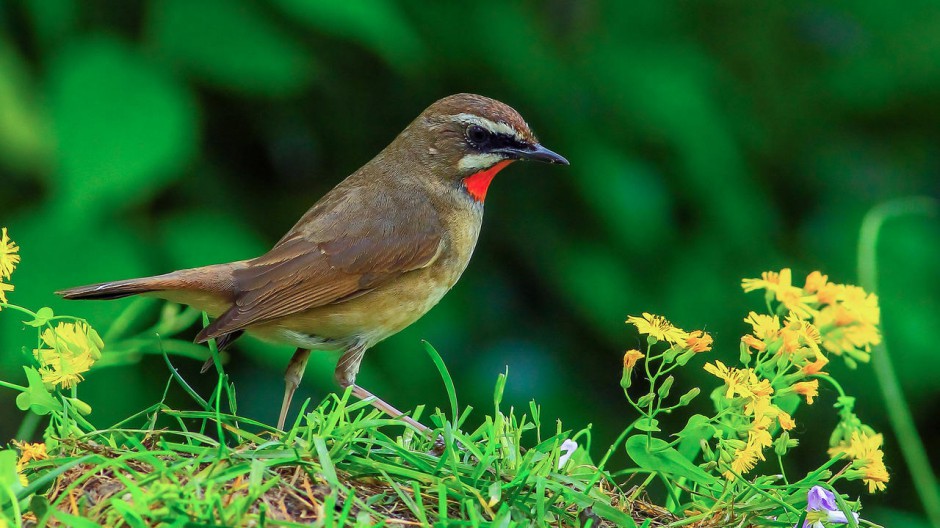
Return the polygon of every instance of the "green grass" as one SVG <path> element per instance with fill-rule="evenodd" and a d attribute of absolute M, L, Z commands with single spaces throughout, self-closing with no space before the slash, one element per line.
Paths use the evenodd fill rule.
<path fill-rule="evenodd" d="M 190 393 L 199 410 L 178 410 L 159 403 L 112 427 L 61 440 L 58 457 L 30 464 L 31 483 L 24 493 L 48 488 L 43 495 L 34 495 L 30 508 L 40 523 L 54 520 L 72 526 L 114 525 L 141 526 L 297 526 L 428 525 L 469 526 L 541 523 L 549 525 L 632 526 L 631 501 L 580 453 L 559 470 L 560 445 L 571 436 L 558 422 L 547 432 L 534 402 L 526 414 L 500 408 L 505 375 L 497 380 L 492 413 L 474 430 L 464 431 L 473 410 L 466 407 L 455 420 L 438 411 L 429 417 L 435 432 L 428 437 L 401 421 L 387 417 L 363 401 L 351 401 L 348 393 L 328 397 L 311 409 L 307 401 L 295 422 L 284 432 L 224 410 L 236 408 L 234 391 L 223 373 L 212 397 L 207 401 L 196 394 L 171 366 L 171 381 Z M 435 350 L 427 348 L 441 370 L 451 400 L 450 411 L 456 417 L 458 407 L 452 383 Z M 589 439 L 589 429 L 580 434 Z"/>

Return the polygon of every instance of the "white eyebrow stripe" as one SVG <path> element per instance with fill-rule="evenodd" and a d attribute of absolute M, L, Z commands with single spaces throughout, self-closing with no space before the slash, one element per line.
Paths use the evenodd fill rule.
<path fill-rule="evenodd" d="M 524 143 L 525 139 L 515 128 L 503 122 L 495 122 L 485 118 L 471 114 L 461 113 L 451 117 L 455 122 L 459 122 L 468 125 L 472 124 L 480 126 L 495 134 L 504 134 L 513 137 L 519 141 Z"/>

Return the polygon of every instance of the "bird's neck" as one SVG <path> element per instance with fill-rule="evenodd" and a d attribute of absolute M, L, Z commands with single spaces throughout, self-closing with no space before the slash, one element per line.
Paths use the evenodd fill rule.
<path fill-rule="evenodd" d="M 496 174 L 508 165 L 515 160 L 503 160 L 486 169 L 474 173 L 464 179 L 463 182 L 464 187 L 468 193 L 476 202 L 483 203 L 489 186 Z"/>

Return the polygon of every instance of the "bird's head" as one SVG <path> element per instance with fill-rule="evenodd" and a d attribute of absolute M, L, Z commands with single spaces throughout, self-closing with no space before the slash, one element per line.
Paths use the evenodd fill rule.
<path fill-rule="evenodd" d="M 482 203 L 489 185 L 496 173 L 514 160 L 529 160 L 568 165 L 568 161 L 560 155 L 542 146 L 519 113 L 507 105 L 493 99 L 473 94 L 456 94 L 436 101 L 423 112 L 409 128 L 409 140 L 420 142 L 414 147 L 422 150 L 421 154 L 435 170 L 433 177 L 453 179 L 457 186 L 468 193 L 474 200 Z"/>

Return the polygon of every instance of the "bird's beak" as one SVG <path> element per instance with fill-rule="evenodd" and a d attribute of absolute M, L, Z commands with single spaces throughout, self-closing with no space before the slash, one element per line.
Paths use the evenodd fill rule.
<path fill-rule="evenodd" d="M 507 154 L 516 159 L 546 162 L 556 164 L 569 165 L 569 161 L 562 156 L 544 147 L 540 144 L 536 144 L 527 148 L 521 148 L 509 147 L 497 149 L 496 152 Z"/>

